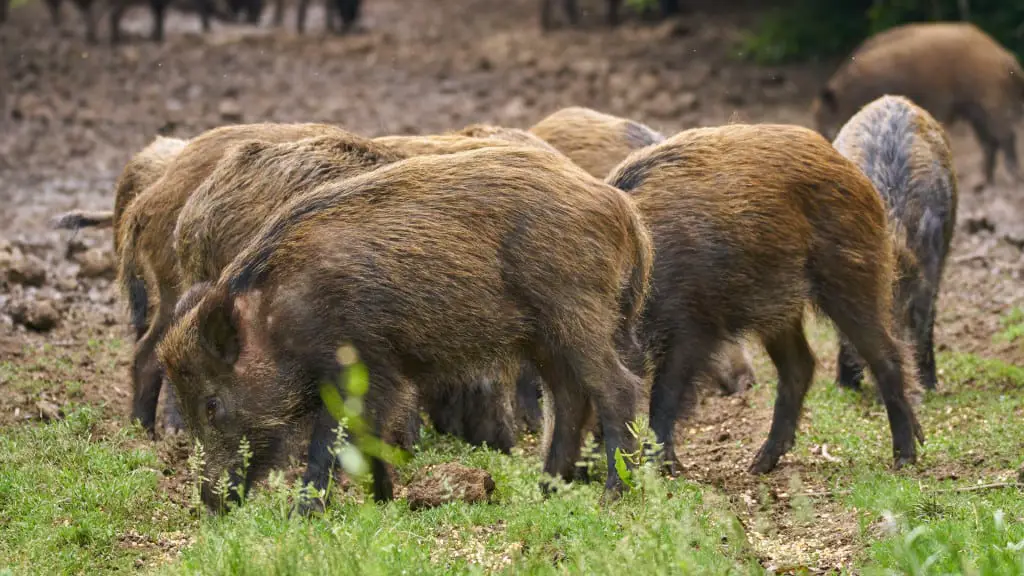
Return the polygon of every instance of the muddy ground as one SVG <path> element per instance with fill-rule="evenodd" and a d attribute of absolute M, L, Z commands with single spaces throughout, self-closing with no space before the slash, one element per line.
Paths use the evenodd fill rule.
<path fill-rule="evenodd" d="M 135 9 L 123 22 L 130 42 L 113 48 L 106 44 L 106 26 L 101 26 L 101 45 L 86 45 L 81 19 L 66 5 L 63 30 L 53 29 L 40 2 L 17 7 L 0 33 L 0 112 L 0 229 L 0 265 L 34 258 L 45 277 L 0 284 L 0 359 L 11 362 L 0 374 L 0 426 L 55 415 L 70 401 L 104 405 L 111 427 L 124 425 L 130 394 L 126 368 L 132 342 L 111 276 L 109 232 L 57 233 L 48 226 L 52 215 L 71 208 L 109 209 L 113 183 L 124 162 L 156 134 L 187 137 L 228 122 L 277 121 L 328 121 L 368 135 L 439 132 L 479 121 L 525 127 L 562 106 L 583 105 L 641 120 L 664 132 L 734 121 L 810 123 L 807 105 L 833 64 L 764 68 L 741 62 L 735 43 L 754 14 L 711 10 L 711 2 L 677 21 L 650 24 L 632 20 L 612 32 L 602 27 L 603 3 L 593 1 L 583 29 L 540 32 L 537 0 L 365 0 L 364 33 L 340 38 L 323 33 L 322 6 L 314 6 L 306 37 L 295 35 L 291 11 L 284 31 L 269 26 L 269 9 L 260 28 L 216 24 L 212 34 L 202 36 L 196 16 L 171 12 L 163 46 L 143 40 L 151 25 L 146 9 Z M 975 195 L 970 188 L 980 177 L 980 152 L 966 128 L 951 128 L 961 185 L 960 219 L 942 291 L 937 346 L 1022 363 L 1022 346 L 994 340 L 1002 317 L 1023 301 L 1024 195 L 1000 167 L 998 186 Z M 690 476 L 726 489 L 738 501 L 748 496 L 754 481 L 739 471 L 753 454 L 714 446 L 724 431 L 748 445 L 766 437 L 768 416 L 742 398 L 708 398 L 690 427 L 684 463 Z M 808 545 L 827 550 L 826 558 L 838 566 L 852 553 L 853 523 L 824 512 Z M 19 306 L 48 300 L 59 323 L 42 334 L 13 323 Z M 185 451 L 166 444 L 161 448 L 168 466 L 180 465 Z M 797 541 L 807 535 L 790 533 L 783 519 L 777 539 Z M 833 360 L 820 352 L 820 370 L 832 374 Z M 10 385 L 17 378 L 39 381 L 39 388 Z M 778 475 L 778 490 L 785 490 L 786 477 Z"/>

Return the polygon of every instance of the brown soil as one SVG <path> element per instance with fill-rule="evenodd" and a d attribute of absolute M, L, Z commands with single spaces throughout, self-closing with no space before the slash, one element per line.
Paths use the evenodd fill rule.
<path fill-rule="evenodd" d="M 111 427 L 125 426 L 130 392 L 126 368 L 132 344 L 121 303 L 109 279 L 79 275 L 79 262 L 66 258 L 72 235 L 50 229 L 51 217 L 71 208 L 110 209 L 113 183 L 124 162 L 158 133 L 186 138 L 223 123 L 245 121 L 324 121 L 370 135 L 437 132 L 481 121 L 525 128 L 561 106 L 583 105 L 639 120 L 667 133 L 694 126 L 740 121 L 788 122 L 809 125 L 808 102 L 830 66 L 757 67 L 737 61 L 734 43 L 749 15 L 709 10 L 689 14 L 675 22 L 647 24 L 631 21 L 612 31 L 602 27 L 603 3 L 594 1 L 583 28 L 543 33 L 538 29 L 538 0 L 437 0 L 414 10 L 406 0 L 365 1 L 365 33 L 342 37 L 324 35 L 321 5 L 313 6 L 307 36 L 296 36 L 291 12 L 284 31 L 268 26 L 269 10 L 261 28 L 215 24 L 213 33 L 202 36 L 196 16 L 171 12 L 167 20 L 167 41 L 159 46 L 137 38 L 112 49 L 102 25 L 100 46 L 86 45 L 81 19 L 65 6 L 64 30 L 53 30 L 41 2 L 16 8 L 0 35 L 0 125 L 0 249 L 36 256 L 47 264 L 47 281 L 40 288 L 0 282 L 0 359 L 10 363 L 0 371 L 0 426 L 41 417 L 71 401 L 103 406 Z M 962 185 L 960 220 L 942 291 L 937 346 L 1022 363 L 1024 347 L 992 340 L 1002 316 L 1023 301 L 1024 198 L 1000 168 L 998 186 L 977 196 L 969 188 L 979 178 L 980 152 L 969 133 L 959 125 L 951 130 Z M 749 524 L 757 517 L 759 482 L 771 484 L 778 502 L 789 489 L 789 473 L 755 481 L 743 471 L 766 432 L 771 405 L 757 395 L 735 398 L 707 397 L 694 420 L 683 427 L 686 475 L 724 489 Z M 765 565 L 839 566 L 853 554 L 857 520 L 827 504 L 816 506 L 817 521 L 808 529 L 782 506 L 771 507 L 772 530 L 757 531 L 754 539 L 769 538 Z M 14 325 L 8 310 L 12 301 L 49 300 L 61 318 L 53 330 L 39 334 Z M 93 248 L 111 252 L 110 231 L 81 231 L 73 239 L 77 254 Z M 169 468 L 183 467 L 186 449 L 173 439 L 161 440 L 160 453 Z M 138 37 L 148 34 L 150 19 L 144 8 L 126 16 L 124 29 Z M 177 501 L 188 501 L 176 475 L 166 483 Z M 789 456 L 786 470 L 802 472 L 816 465 Z M 831 354 L 819 349 L 823 374 L 833 372 Z M 820 550 L 819 559 L 805 562 L 799 550 Z M 151 546 L 127 535 L 125 546 Z M 771 378 L 761 357 L 760 377 Z"/>

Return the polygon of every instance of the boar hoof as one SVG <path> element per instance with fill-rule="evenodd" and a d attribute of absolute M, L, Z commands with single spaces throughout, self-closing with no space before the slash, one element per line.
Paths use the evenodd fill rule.
<path fill-rule="evenodd" d="M 678 459 L 675 455 L 665 458 L 662 464 L 662 471 L 664 475 L 671 477 L 678 477 L 682 472 L 682 466 Z"/>
<path fill-rule="evenodd" d="M 916 464 L 917 459 L 915 454 L 912 453 L 908 455 L 898 455 L 894 457 L 894 470 L 900 470 L 908 466 Z"/>
<path fill-rule="evenodd" d="M 308 517 L 315 514 L 318 515 L 324 513 L 325 509 L 325 504 L 321 498 L 311 498 L 305 497 L 296 503 L 291 512 L 291 515 L 296 515 L 304 517 Z"/>
<path fill-rule="evenodd" d="M 766 442 L 759 451 L 749 469 L 749 473 L 757 475 L 760 474 L 767 474 L 775 469 L 782 455 L 781 453 L 777 454 L 770 442 Z"/>
<path fill-rule="evenodd" d="M 624 491 L 624 486 L 622 482 L 616 479 L 617 480 L 611 481 L 607 484 L 601 498 L 601 504 L 609 504 L 620 500 Z"/>

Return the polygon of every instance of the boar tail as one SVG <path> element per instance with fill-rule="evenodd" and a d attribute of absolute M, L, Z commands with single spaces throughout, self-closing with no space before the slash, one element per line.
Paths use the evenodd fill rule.
<path fill-rule="evenodd" d="M 620 313 L 623 319 L 623 328 L 630 333 L 634 333 L 644 308 L 649 289 L 651 275 L 653 267 L 653 244 L 649 233 L 635 208 L 631 206 L 629 224 L 629 234 L 632 240 L 632 267 L 629 280 L 620 298 Z"/>
<path fill-rule="evenodd" d="M 65 213 L 56 218 L 53 223 L 53 227 L 59 229 L 77 230 L 84 227 L 107 228 L 112 227 L 115 214 L 111 211 L 95 211 L 73 210 Z"/>

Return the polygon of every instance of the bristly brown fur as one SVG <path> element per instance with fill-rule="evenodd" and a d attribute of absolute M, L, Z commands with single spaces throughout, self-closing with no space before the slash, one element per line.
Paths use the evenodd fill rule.
<path fill-rule="evenodd" d="M 181 399 L 189 426 L 217 455 L 208 471 L 213 476 L 230 464 L 239 436 L 261 426 L 248 413 L 286 420 L 292 416 L 282 408 L 316 404 L 316 383 L 338 377 L 337 348 L 347 341 L 354 344 L 372 379 L 364 404 L 375 430 L 391 440 L 397 401 L 409 389 L 448 385 L 492 374 L 496 363 L 514 371 L 525 358 L 540 367 L 553 394 L 558 417 L 545 471 L 571 479 L 580 448 L 581 418 L 592 399 L 597 405 L 609 453 L 609 490 L 619 486 L 612 455 L 615 448 L 631 449 L 626 424 L 633 416 L 637 378 L 622 366 L 615 348 L 623 307 L 642 311 L 653 257 L 650 238 L 632 201 L 623 193 L 591 177 L 560 155 L 534 148 L 510 146 L 405 159 L 356 177 L 328 182 L 287 202 L 267 221 L 196 306 L 172 327 L 160 346 L 160 356 Z M 204 404 L 210 396 L 220 398 L 227 414 L 217 430 L 205 424 Z M 381 463 L 374 463 L 375 497 L 391 498 L 390 474 Z M 311 444 L 310 479 L 324 478 L 328 471 Z M 253 459 L 261 461 L 273 455 L 261 451 Z M 307 403 L 291 401 L 296 390 Z"/>
<path fill-rule="evenodd" d="M 529 131 L 561 152 L 586 171 L 598 178 L 603 178 L 628 155 L 635 150 L 664 140 L 664 136 L 647 126 L 635 121 L 606 114 L 585 107 L 567 107 L 555 112 L 536 123 Z"/>
<path fill-rule="evenodd" d="M 894 316 L 914 342 L 916 363 L 925 388 L 934 389 L 937 385 L 933 338 L 938 290 L 955 227 L 958 198 L 958 186 L 948 134 L 929 113 L 906 98 L 897 96 L 884 96 L 866 105 L 844 125 L 834 143 L 835 148 L 859 167 L 872 182 L 886 204 L 892 242 L 897 255 L 897 277 L 894 283 Z M 838 380 L 843 386 L 858 387 L 860 378 L 860 360 L 844 339 L 841 343 Z"/>
<path fill-rule="evenodd" d="M 892 314 L 893 253 L 883 203 L 869 180 L 816 132 L 792 125 L 732 125 L 683 131 L 660 144 L 634 152 L 606 179 L 612 185 L 642 165 L 642 182 L 632 193 L 655 242 L 656 262 L 641 332 L 654 366 L 650 408 L 651 423 L 672 465 L 675 459 L 672 434 L 677 417 L 693 405 L 696 377 L 706 371 L 708 359 L 722 341 L 750 331 L 759 335 L 779 372 L 780 386 L 771 433 L 751 467 L 754 472 L 768 472 L 793 445 L 804 396 L 812 381 L 815 360 L 803 334 L 802 318 L 808 301 L 827 314 L 864 355 L 880 383 L 892 424 L 894 454 L 899 466 L 916 459 L 915 437 L 924 438 L 905 394 L 916 380 L 907 347 L 894 335 Z M 651 163 L 649 158 L 675 158 Z"/>
<path fill-rule="evenodd" d="M 367 172 L 383 165 L 403 159 L 404 155 L 364 137 L 339 130 L 331 134 L 289 142 L 244 141 L 232 146 L 210 175 L 186 201 L 178 218 L 174 234 L 174 245 L 184 287 L 205 281 L 213 282 L 253 236 L 256 230 L 283 204 L 327 181 L 332 181 Z"/>

